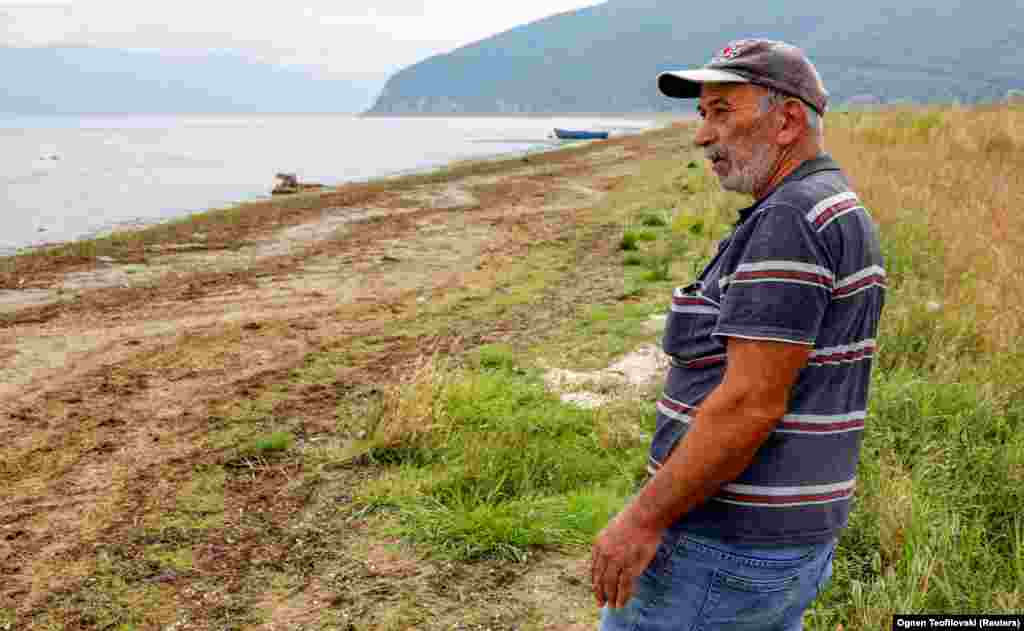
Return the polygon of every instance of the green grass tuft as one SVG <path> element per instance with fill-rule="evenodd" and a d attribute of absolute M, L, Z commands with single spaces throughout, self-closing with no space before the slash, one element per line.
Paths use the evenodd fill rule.
<path fill-rule="evenodd" d="M 641 274 L 640 278 L 646 282 L 660 282 L 669 280 L 671 278 L 668 271 L 668 265 L 667 265 L 657 267 L 653 269 L 648 269 Z"/>
<path fill-rule="evenodd" d="M 433 545 L 437 551 L 462 559 L 493 557 L 522 560 L 532 546 L 583 544 L 621 505 L 643 467 L 645 448 L 638 427 L 652 425 L 653 415 L 635 408 L 611 414 L 584 410 L 564 404 L 548 392 L 538 377 L 503 371 L 457 373 L 438 387 L 432 414 L 423 433 L 398 437 L 375 455 L 385 454 L 394 471 L 369 489 L 363 499 L 368 504 L 396 509 L 404 536 Z"/>
<path fill-rule="evenodd" d="M 663 214 L 649 213 L 642 214 L 640 220 L 641 225 L 648 227 L 663 227 L 668 225 L 668 222 Z"/>
<path fill-rule="evenodd" d="M 476 361 L 480 367 L 491 369 L 509 369 L 513 367 L 515 362 L 515 355 L 514 350 L 509 344 L 487 344 L 478 348 L 476 352 Z"/>
<path fill-rule="evenodd" d="M 262 455 L 287 451 L 294 445 L 294 436 L 290 432 L 278 431 L 258 438 L 253 442 L 251 452 L 255 455 Z"/>

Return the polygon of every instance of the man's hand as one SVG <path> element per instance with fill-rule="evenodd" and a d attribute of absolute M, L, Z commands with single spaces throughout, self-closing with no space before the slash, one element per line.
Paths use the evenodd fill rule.
<path fill-rule="evenodd" d="M 630 523 L 627 508 L 615 518 L 597 537 L 592 549 L 592 587 L 598 606 L 603 607 L 606 603 L 613 608 L 621 608 L 625 606 L 633 592 L 635 580 L 648 566 L 654 558 L 661 540 L 662 532 Z"/>
<path fill-rule="evenodd" d="M 597 537 L 592 550 L 592 588 L 599 606 L 623 607 L 633 592 L 635 579 L 645 570 L 655 556 L 664 529 L 710 497 L 724 484 L 737 478 L 749 465 L 755 454 L 786 412 L 789 391 L 812 351 L 811 346 L 789 343 L 730 338 L 727 346 L 728 364 L 724 380 L 702 403 L 690 429 L 665 463 L 634 499 Z"/>

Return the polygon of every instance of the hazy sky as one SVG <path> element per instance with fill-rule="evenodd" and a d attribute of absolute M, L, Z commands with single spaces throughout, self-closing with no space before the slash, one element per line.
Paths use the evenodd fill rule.
<path fill-rule="evenodd" d="M 332 75 L 372 77 L 387 74 L 436 53 L 444 52 L 521 24 L 552 14 L 600 3 L 596 0 L 313 0 L 293 3 L 269 3 L 234 0 L 170 0 L 126 2 L 122 0 L 17 0 L 10 2 L 0 1 L 0 44 L 13 46 L 88 45 L 99 47 L 159 50 L 174 54 L 201 54 L 212 49 L 231 50 L 263 61 L 314 66 Z"/>

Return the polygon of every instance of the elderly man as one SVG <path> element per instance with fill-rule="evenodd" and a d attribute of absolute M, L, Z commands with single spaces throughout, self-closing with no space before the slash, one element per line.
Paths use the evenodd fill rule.
<path fill-rule="evenodd" d="M 816 70 L 800 49 L 781 42 L 745 39 L 728 45 L 703 68 L 660 74 L 659 89 L 669 97 L 698 98 L 701 123 L 695 137 L 724 188 L 748 194 L 755 198 L 696 281 L 675 291 L 662 345 L 673 361 L 658 409 L 648 468 L 651 476 L 642 489 L 596 538 L 592 558 L 592 585 L 605 630 L 731 629 L 792 631 L 802 629 L 802 616 L 829 577 L 838 534 L 847 525 L 866 410 L 875 338 L 884 301 L 885 275 L 876 227 L 835 162 L 823 150 L 822 120 L 828 97 Z"/>

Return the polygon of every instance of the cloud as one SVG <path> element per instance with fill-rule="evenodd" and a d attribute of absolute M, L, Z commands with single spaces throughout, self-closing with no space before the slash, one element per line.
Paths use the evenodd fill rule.
<path fill-rule="evenodd" d="M 161 3 L 125 3 L 121 0 L 68 0 L 64 2 L 22 2 L 0 3 L 0 44 L 19 46 L 85 45 L 106 48 L 159 50 L 172 55 L 198 55 L 212 50 L 231 51 L 265 62 L 308 66 L 330 75 L 379 76 L 428 57 L 549 14 L 594 3 L 575 0 L 524 0 L 497 4 L 460 0 L 376 0 L 364 3 L 310 0 L 296 6 L 228 0 L 178 0 Z"/>

